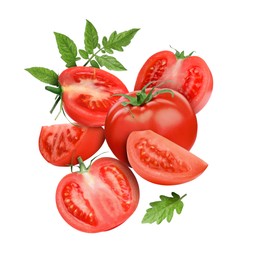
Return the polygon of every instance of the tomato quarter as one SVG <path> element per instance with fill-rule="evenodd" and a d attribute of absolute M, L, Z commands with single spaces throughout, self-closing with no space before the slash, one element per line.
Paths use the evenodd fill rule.
<path fill-rule="evenodd" d="M 193 180 L 204 172 L 208 165 L 208 164 L 190 152 L 151 130 L 144 131 L 135 131 L 130 134 L 127 143 L 127 153 L 129 161 L 135 172 L 148 181 L 158 184 L 167 185 L 171 185 L 184 183 Z"/>
<path fill-rule="evenodd" d="M 69 68 L 62 72 L 59 78 L 59 82 L 62 88 L 62 96 L 63 106 L 67 114 L 74 120 L 80 124 L 91 127 L 104 125 L 106 115 L 111 106 L 117 101 L 119 97 L 113 95 L 115 94 L 128 92 L 126 87 L 121 80 L 112 74 L 103 70 L 91 67 L 78 66 L 76 67 Z"/>
<path fill-rule="evenodd" d="M 109 230 L 118 226 L 127 220 L 134 213 L 139 201 L 139 187 L 136 179 L 131 170 L 123 163 L 113 158 L 106 157 L 95 160 L 87 169 L 81 160 L 80 162 L 80 172 L 75 172 L 67 175 L 62 179 L 58 185 L 56 193 L 56 203 L 59 212 L 65 221 L 75 229 L 85 232 L 94 233 Z"/>
<path fill-rule="evenodd" d="M 97 152 L 102 145 L 104 141 L 104 131 L 102 127 L 98 127 L 94 128 L 77 126 L 70 124 L 58 124 L 56 125 L 46 126 L 42 126 L 39 138 L 39 149 L 41 154 L 45 160 L 54 165 L 59 166 L 64 166 L 73 165 L 77 164 L 77 157 L 81 156 L 83 160 L 85 160 L 92 156 L 96 152 Z"/>
<path fill-rule="evenodd" d="M 141 91 L 136 91 L 126 94 L 131 97 L 128 100 L 125 96 L 112 106 L 108 113 L 105 124 L 105 134 L 107 143 L 117 158 L 126 163 L 128 163 L 126 147 L 127 138 L 132 131 L 141 130 L 152 130 L 185 148 L 190 149 L 193 145 L 195 141 L 197 133 L 197 119 L 188 101 L 178 92 L 170 90 L 172 93 L 165 93 L 166 89 L 154 89 L 148 88 Z M 140 105 L 135 104 L 139 100 L 145 100 L 144 104 Z M 131 98 L 133 102 L 128 103 Z M 163 91 L 159 95 L 158 91 Z"/>
<path fill-rule="evenodd" d="M 184 52 L 178 52 L 174 53 L 170 51 L 161 51 L 149 57 L 140 70 L 137 77 L 135 85 L 135 90 L 141 90 L 147 83 L 152 82 L 154 86 L 164 82 L 163 86 L 161 87 L 174 89 L 184 95 L 190 103 L 195 113 L 197 113 L 206 105 L 211 95 L 213 87 L 213 79 L 212 74 L 208 66 L 204 60 L 197 56 L 191 56 L 192 53 L 187 56 L 184 55 Z"/>

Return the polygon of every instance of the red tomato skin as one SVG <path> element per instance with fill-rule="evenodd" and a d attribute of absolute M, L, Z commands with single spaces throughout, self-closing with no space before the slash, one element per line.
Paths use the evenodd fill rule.
<path fill-rule="evenodd" d="M 188 182 L 196 178 L 204 172 L 209 165 L 201 159 L 187 150 L 150 130 L 145 131 L 135 131 L 130 134 L 127 141 L 127 153 L 130 164 L 137 174 L 146 180 L 153 183 L 163 185 L 175 185 Z"/>
<path fill-rule="evenodd" d="M 213 79 L 211 71 L 205 61 L 201 57 L 195 56 L 191 56 L 181 59 L 177 59 L 174 53 L 170 51 L 161 51 L 151 56 L 143 65 L 138 74 L 135 85 L 135 90 L 139 90 L 143 88 L 143 86 L 152 81 L 154 81 L 153 86 L 163 82 L 162 88 L 170 88 L 179 92 L 185 96 L 190 103 L 195 113 L 198 113 L 207 103 L 213 91 Z"/>
<path fill-rule="evenodd" d="M 113 158 L 103 157 L 94 161 L 90 168 L 89 172 L 81 174 L 76 172 L 69 174 L 62 178 L 57 187 L 56 194 L 56 203 L 58 211 L 64 220 L 72 227 L 80 231 L 90 233 L 95 233 L 110 230 L 124 223 L 135 211 L 139 202 L 140 193 L 138 183 L 132 171 L 123 163 Z M 81 216 L 85 213 L 84 218 Z"/>
<path fill-rule="evenodd" d="M 44 126 L 42 127 L 40 133 L 38 143 L 40 152 L 43 157 L 47 162 L 52 164 L 56 166 L 63 166 L 76 165 L 78 162 L 77 157 L 81 156 L 84 161 L 89 158 L 100 149 L 105 140 L 104 129 L 101 127 L 92 127 L 78 126 L 70 124 L 56 124 L 58 125 Z"/>
<path fill-rule="evenodd" d="M 108 113 L 105 124 L 105 135 L 107 144 L 118 159 L 128 164 L 129 164 L 126 151 L 126 144 L 128 136 L 132 131 L 143 130 L 152 130 L 178 144 L 188 150 L 192 147 L 196 139 L 197 133 L 197 119 L 189 103 L 180 93 L 174 91 L 174 96 L 172 97 L 170 93 L 164 93 L 155 97 L 148 103 L 139 107 L 137 106 L 131 106 L 123 107 L 121 103 L 127 99 L 121 98 L 110 110 Z M 133 92 L 129 95 L 135 96 L 137 92 Z M 147 93 L 150 89 L 146 89 Z"/>
<path fill-rule="evenodd" d="M 62 100 L 64 109 L 69 116 L 71 118 L 80 124 L 90 127 L 96 127 L 104 125 L 106 115 L 111 106 L 120 98 L 113 95 L 115 94 L 128 92 L 127 88 L 121 80 L 112 74 L 104 70 L 91 67 L 78 66 L 76 67 L 69 68 L 62 72 L 59 77 L 59 82 L 62 87 Z"/>

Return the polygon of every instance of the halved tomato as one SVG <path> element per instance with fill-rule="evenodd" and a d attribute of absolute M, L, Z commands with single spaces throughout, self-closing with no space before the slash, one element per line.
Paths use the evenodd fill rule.
<path fill-rule="evenodd" d="M 69 174 L 62 179 L 58 185 L 56 193 L 56 203 L 58 211 L 65 221 L 74 228 L 84 232 L 93 233 L 110 230 L 118 226 L 124 222 L 133 214 L 137 207 L 139 200 L 139 188 L 137 180 L 131 170 L 123 163 L 113 158 L 105 157 L 96 160 L 87 168 L 80 159 L 80 171 Z"/>
<path fill-rule="evenodd" d="M 208 164 L 201 159 L 190 152 L 164 137 L 150 130 L 146 130 L 144 131 L 135 131 L 130 134 L 127 141 L 127 152 L 129 163 L 138 175 L 153 183 L 165 185 L 171 185 L 184 183 L 194 179 L 204 172 L 208 165 Z"/>
<path fill-rule="evenodd" d="M 161 51 L 150 56 L 143 65 L 138 74 L 135 85 L 135 90 L 141 90 L 147 83 L 152 82 L 152 86 L 157 86 L 162 83 L 161 87 L 166 88 L 170 88 L 179 92 L 185 96 L 190 103 L 195 113 L 198 113 L 207 103 L 211 95 L 213 88 L 213 79 L 211 71 L 205 61 L 200 56 L 192 56 L 192 52 L 185 57 L 184 52 L 178 52 L 174 53 L 170 51 Z"/>
<path fill-rule="evenodd" d="M 69 68 L 62 72 L 59 77 L 59 82 L 62 89 L 62 96 L 63 106 L 67 114 L 74 120 L 80 124 L 92 127 L 100 126 L 104 125 L 105 120 L 107 113 L 110 108 L 120 97 L 113 94 L 118 94 L 127 93 L 128 91 L 126 87 L 121 80 L 112 74 L 104 70 L 91 67 L 78 66 Z"/>
<path fill-rule="evenodd" d="M 47 126 L 43 126 L 40 133 L 39 140 L 39 148 L 40 152 L 46 161 L 54 165 L 59 166 L 66 166 L 78 164 L 77 157 L 81 156 L 83 160 L 86 160 L 99 150 L 103 143 L 105 138 L 104 131 L 102 127 L 90 128 L 91 127 L 78 126 L 70 124 L 57 124 L 55 125 Z"/>

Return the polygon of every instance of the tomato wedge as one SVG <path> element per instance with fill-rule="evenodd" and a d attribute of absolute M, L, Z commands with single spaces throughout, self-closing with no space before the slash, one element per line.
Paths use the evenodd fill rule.
<path fill-rule="evenodd" d="M 39 149 L 41 154 L 47 162 L 57 166 L 63 166 L 74 165 L 78 163 L 77 158 L 80 155 L 84 161 L 85 160 L 92 156 L 96 152 L 97 152 L 102 145 L 105 139 L 104 135 L 104 131 L 102 127 L 90 128 L 91 127 L 78 126 L 70 124 L 57 124 L 55 125 L 47 126 L 43 126 L 40 133 L 39 138 Z"/>
<path fill-rule="evenodd" d="M 59 82 L 62 88 L 62 98 L 63 106 L 67 114 L 74 120 L 80 124 L 92 127 L 100 126 L 104 125 L 106 115 L 111 106 L 120 98 L 113 95 L 116 94 L 127 93 L 128 91 L 126 87 L 121 80 L 112 74 L 101 69 L 90 67 L 79 66 L 75 67 L 69 68 L 62 72 L 59 77 Z"/>
<path fill-rule="evenodd" d="M 204 172 L 208 165 L 208 164 L 187 150 L 174 143 L 162 136 L 150 130 L 146 130 L 144 131 L 135 131 L 130 134 L 127 141 L 127 153 L 130 164 L 137 174 L 150 182 L 163 185 L 172 185 L 184 183 L 194 179 Z"/>
<path fill-rule="evenodd" d="M 195 113 L 198 113 L 207 103 L 211 95 L 213 88 L 213 79 L 211 71 L 205 61 L 200 56 L 192 56 L 192 53 L 186 56 L 185 57 L 184 52 L 178 52 L 174 53 L 170 51 L 161 51 L 149 57 L 140 70 L 137 77 L 135 85 L 135 90 L 141 90 L 148 82 L 153 82 L 153 86 L 163 83 L 160 87 L 173 89 L 184 95 L 190 103 Z"/>
<path fill-rule="evenodd" d="M 58 211 L 65 221 L 74 228 L 81 231 L 91 233 L 95 233 L 109 230 L 118 226 L 127 220 L 134 212 L 137 207 L 139 200 L 139 187 L 136 178 L 130 169 L 120 161 L 113 158 L 106 157 L 95 160 L 87 169 L 80 159 L 80 171 L 66 175 L 59 183 L 56 192 L 56 203 Z"/>

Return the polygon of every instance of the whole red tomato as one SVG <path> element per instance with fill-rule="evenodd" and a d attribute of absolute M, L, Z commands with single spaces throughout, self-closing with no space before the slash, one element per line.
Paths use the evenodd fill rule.
<path fill-rule="evenodd" d="M 174 53 L 170 51 L 161 51 L 149 57 L 140 70 L 135 85 L 135 90 L 141 90 L 148 82 L 153 82 L 153 85 L 158 85 L 158 83 L 163 82 L 162 88 L 170 88 L 179 92 L 185 96 L 190 103 L 195 113 L 198 113 L 207 103 L 211 95 L 213 88 L 213 79 L 211 71 L 205 61 L 200 57 L 196 56 L 192 56 L 193 52 L 186 56 L 185 57 L 184 52 L 178 52 Z"/>
<path fill-rule="evenodd" d="M 127 220 L 134 212 L 137 207 L 139 200 L 139 188 L 137 180 L 131 170 L 123 163 L 113 158 L 106 157 L 97 159 L 88 167 L 85 166 L 80 156 L 79 159 L 80 171 L 69 174 L 62 178 L 57 187 L 56 194 L 56 203 L 58 211 L 65 221 L 74 228 L 81 231 L 91 233 L 95 233 L 109 230 L 118 226 Z"/>
<path fill-rule="evenodd" d="M 197 121 L 196 116 L 188 102 L 183 95 L 175 91 L 164 89 L 148 88 L 144 87 L 141 91 L 135 91 L 124 96 L 115 103 L 109 111 L 105 123 L 105 136 L 108 145 L 116 157 L 122 161 L 128 163 L 126 147 L 127 138 L 132 131 L 143 130 L 152 130 L 174 142 L 188 150 L 192 147 L 195 141 L 197 133 Z"/>
<path fill-rule="evenodd" d="M 62 91 L 62 100 L 64 109 L 69 116 L 78 123 L 87 126 L 92 127 L 103 126 L 104 124 L 106 115 L 111 106 L 117 101 L 119 97 L 113 95 L 119 93 L 124 93 L 128 92 L 126 87 L 121 80 L 112 74 L 104 70 L 91 67 L 77 66 L 79 67 L 72 67 L 65 70 L 59 75 L 59 81 Z"/>

